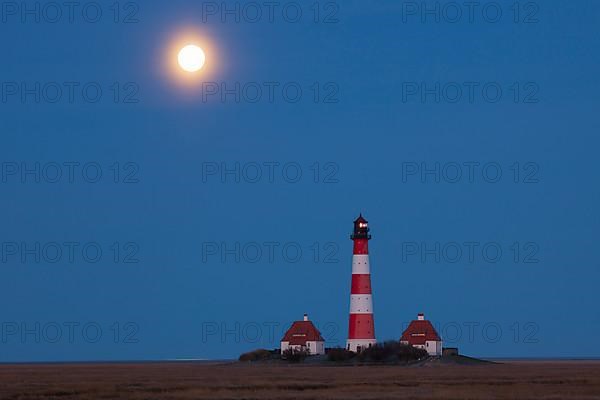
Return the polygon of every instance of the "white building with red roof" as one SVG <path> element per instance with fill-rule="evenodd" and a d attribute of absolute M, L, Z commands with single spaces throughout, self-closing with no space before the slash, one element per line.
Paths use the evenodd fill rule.
<path fill-rule="evenodd" d="M 303 321 L 295 321 L 285 334 L 281 341 L 281 353 L 289 349 L 306 351 L 313 355 L 325 354 L 325 342 L 319 331 L 309 319 L 307 314 L 304 314 Z"/>
<path fill-rule="evenodd" d="M 409 325 L 408 328 L 404 331 L 400 340 L 401 343 L 411 345 L 414 347 L 423 349 L 427 351 L 429 355 L 439 356 L 442 355 L 442 340 L 433 326 L 430 321 L 426 320 L 423 313 L 418 313 L 417 320 L 413 320 Z"/>

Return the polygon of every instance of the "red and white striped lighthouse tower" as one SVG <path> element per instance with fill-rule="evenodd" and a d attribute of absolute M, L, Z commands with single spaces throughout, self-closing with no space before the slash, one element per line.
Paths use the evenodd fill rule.
<path fill-rule="evenodd" d="M 361 214 L 354 222 L 354 230 L 351 238 L 354 243 L 353 249 L 351 293 L 350 300 L 350 307 L 349 330 L 347 344 L 347 350 L 358 352 L 375 344 L 376 343 L 374 327 L 372 292 L 371 287 L 369 257 L 368 254 L 368 242 L 371 238 L 369 232 L 368 221 L 363 218 Z"/>

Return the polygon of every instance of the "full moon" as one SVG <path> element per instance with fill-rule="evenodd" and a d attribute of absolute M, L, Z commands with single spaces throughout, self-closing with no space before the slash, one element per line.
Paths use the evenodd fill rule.
<path fill-rule="evenodd" d="M 180 67 L 184 70 L 188 72 L 195 72 L 201 69 L 205 62 L 205 54 L 203 50 L 199 47 L 194 45 L 187 45 L 181 49 L 178 55 L 178 60 Z"/>

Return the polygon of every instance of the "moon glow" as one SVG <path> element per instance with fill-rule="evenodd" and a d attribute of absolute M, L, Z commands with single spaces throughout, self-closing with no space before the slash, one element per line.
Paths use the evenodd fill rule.
<path fill-rule="evenodd" d="M 199 47 L 191 44 L 186 46 L 181 49 L 178 55 L 178 61 L 180 66 L 184 71 L 191 72 L 196 72 L 200 70 L 205 64 L 206 58 L 204 51 Z"/>

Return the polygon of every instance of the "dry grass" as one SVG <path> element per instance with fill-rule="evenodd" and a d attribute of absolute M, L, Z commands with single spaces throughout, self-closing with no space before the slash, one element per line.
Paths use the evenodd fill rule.
<path fill-rule="evenodd" d="M 517 362 L 495 365 L 461 366 L 456 365 L 408 367 L 395 366 L 343 367 L 288 365 L 268 365 L 175 363 L 90 365 L 32 365 L 0 366 L 0 399 L 270 399 L 489 399 L 600 399 L 600 362 L 566 362 Z"/>

